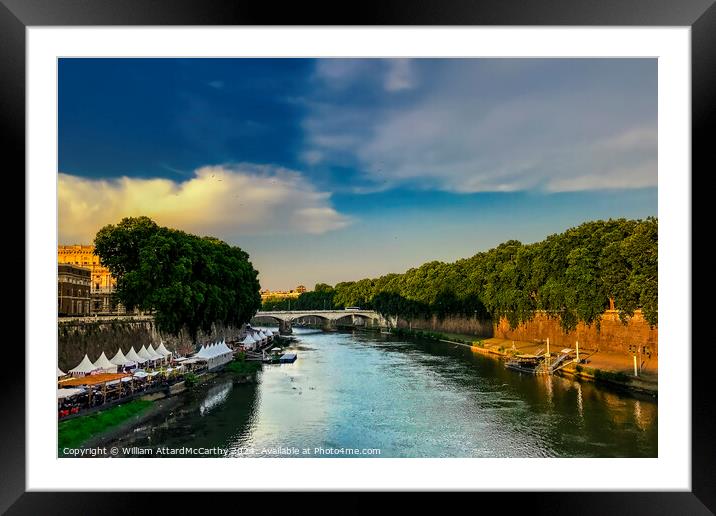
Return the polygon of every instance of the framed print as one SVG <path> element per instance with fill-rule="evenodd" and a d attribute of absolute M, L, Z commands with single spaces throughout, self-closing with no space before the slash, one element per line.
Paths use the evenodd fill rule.
<path fill-rule="evenodd" d="M 121 507 L 129 491 L 167 491 L 171 507 L 180 491 L 463 491 L 503 499 L 504 493 L 540 512 L 693 513 L 714 511 L 714 459 L 706 341 L 692 337 L 692 169 L 705 168 L 713 107 L 716 8 L 709 2 L 666 3 L 631 2 L 616 10 L 588 3 L 545 2 L 527 10 L 510 2 L 366 6 L 350 20 L 296 9 L 271 14 L 242 4 L 25 2 L 2 0 L 2 106 L 16 168 L 26 170 L 26 308 L 25 363 L 8 362 L 4 378 L 13 388 L 4 396 L 3 507 L 11 513 L 76 512 L 97 504 Z"/>

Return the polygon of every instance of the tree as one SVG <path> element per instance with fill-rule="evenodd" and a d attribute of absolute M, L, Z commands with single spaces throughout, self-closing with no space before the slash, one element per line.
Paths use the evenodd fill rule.
<path fill-rule="evenodd" d="M 129 309 L 154 310 L 156 323 L 159 330 L 177 334 L 185 328 L 194 340 L 199 330 L 209 332 L 213 323 L 238 326 L 249 321 L 261 305 L 259 290 L 258 273 L 253 267 L 246 252 L 213 237 L 201 237 L 158 225 L 147 217 L 123 218 L 117 225 L 106 225 L 95 236 L 95 251 L 101 262 L 117 279 L 117 298 Z"/>
<path fill-rule="evenodd" d="M 654 326 L 658 321 L 658 222 L 654 217 L 643 220 L 618 219 L 588 222 L 559 234 L 551 235 L 541 242 L 525 245 L 515 240 L 510 240 L 490 250 L 453 263 L 429 262 L 400 274 L 389 274 L 381 277 L 337 284 L 335 289 L 325 284 L 316 284 L 316 294 L 299 298 L 306 308 L 322 309 L 325 303 L 333 307 L 358 306 L 374 309 L 382 314 L 407 318 L 458 315 L 498 319 L 504 316 L 512 327 L 531 319 L 538 310 L 546 311 L 548 315 L 559 318 L 561 326 L 568 332 L 580 322 L 599 325 L 601 315 L 609 304 L 609 298 L 614 299 L 622 321 L 627 322 L 637 308 L 641 308 L 647 321 Z"/>

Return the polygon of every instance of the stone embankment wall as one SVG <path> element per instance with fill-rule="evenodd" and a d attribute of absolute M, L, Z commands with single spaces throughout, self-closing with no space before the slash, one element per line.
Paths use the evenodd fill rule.
<path fill-rule="evenodd" d="M 525 341 L 545 341 L 549 337 L 551 346 L 563 348 L 565 347 L 574 348 L 577 340 L 581 349 L 616 352 L 631 353 L 637 350 L 654 355 L 658 355 L 658 328 L 650 326 L 638 310 L 627 324 L 623 324 L 619 318 L 617 310 L 609 310 L 604 313 L 601 319 L 600 330 L 593 323 L 590 327 L 580 322 L 575 330 L 565 334 L 560 327 L 558 318 L 549 316 L 544 312 L 537 313 L 531 321 L 521 324 L 516 329 L 510 329 L 508 321 L 504 319 L 495 325 L 494 336 L 498 338 Z"/>
<path fill-rule="evenodd" d="M 631 353 L 638 349 L 643 353 L 649 353 L 658 356 L 658 327 L 651 327 L 638 310 L 626 325 L 619 318 L 617 310 L 609 310 L 603 314 L 599 331 L 594 323 L 590 326 L 580 323 L 575 330 L 567 333 L 563 332 L 558 318 L 549 316 L 543 312 L 538 312 L 532 320 L 512 329 L 504 317 L 498 324 L 491 321 L 482 321 L 473 317 L 447 317 L 441 320 L 435 316 L 429 319 L 416 319 L 409 321 L 400 318 L 397 322 L 398 327 L 440 332 L 445 332 L 472 335 L 481 338 L 489 338 L 493 337 L 518 341 L 545 342 L 548 337 L 552 346 L 563 348 L 574 348 L 577 340 L 581 349 Z"/>
<path fill-rule="evenodd" d="M 417 318 L 410 321 L 399 318 L 396 325 L 400 328 L 408 328 L 429 331 L 454 333 L 472 335 L 483 338 L 489 338 L 493 336 L 493 326 L 490 320 L 485 321 L 472 317 L 450 316 L 440 319 L 436 315 L 426 319 Z"/>
<path fill-rule="evenodd" d="M 184 354 L 195 351 L 194 344 L 186 331 L 177 336 L 163 334 L 156 329 L 152 316 L 118 316 L 108 317 L 60 318 L 58 325 L 58 366 L 65 372 L 79 364 L 86 353 L 93 362 L 104 352 L 110 360 L 120 347 L 125 355 L 133 345 L 137 351 L 143 346 L 153 345 L 155 349 L 162 341 L 169 350 Z M 197 341 L 199 345 L 221 339 L 231 340 L 242 337 L 242 329 L 215 325 L 209 334 L 200 332 Z"/>

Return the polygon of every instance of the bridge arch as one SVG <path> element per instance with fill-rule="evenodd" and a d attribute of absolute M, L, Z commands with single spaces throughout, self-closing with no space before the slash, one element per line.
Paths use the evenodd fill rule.
<path fill-rule="evenodd" d="M 319 319 L 320 319 L 325 322 L 333 320 L 329 317 L 325 315 L 321 314 L 316 314 L 306 313 L 304 314 L 300 314 L 293 316 L 290 320 L 291 322 L 295 322 L 300 320 L 301 319 L 313 317 Z"/>
<path fill-rule="evenodd" d="M 278 321 L 280 333 L 291 333 L 291 326 L 293 322 L 309 317 L 312 317 L 323 322 L 324 329 L 332 329 L 335 325 L 337 321 L 350 318 L 352 324 L 358 325 L 358 319 L 366 326 L 369 320 L 371 326 L 380 326 L 386 324 L 384 318 L 378 313 L 372 310 L 349 310 L 351 311 L 331 309 L 332 310 L 306 310 L 258 312 L 255 314 L 252 320 L 269 320 Z"/>
<path fill-rule="evenodd" d="M 364 323 L 369 321 L 373 324 L 379 324 L 380 320 L 377 316 L 369 314 L 361 313 L 345 313 L 344 315 L 340 315 L 336 316 L 333 320 L 337 323 L 342 320 L 350 317 L 352 323 L 355 317 L 360 318 L 364 321 Z"/>
<path fill-rule="evenodd" d="M 252 319 L 252 320 L 261 319 L 266 319 L 271 320 L 271 321 L 280 325 L 283 322 L 285 322 L 285 319 L 273 315 L 263 314 L 256 314 Z"/>

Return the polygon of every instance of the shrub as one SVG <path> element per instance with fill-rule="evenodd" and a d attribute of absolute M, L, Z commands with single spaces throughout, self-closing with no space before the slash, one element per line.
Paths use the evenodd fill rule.
<path fill-rule="evenodd" d="M 237 374 L 252 374 L 258 371 L 261 367 L 261 363 L 257 362 L 253 362 L 245 361 L 234 360 L 226 366 L 225 370 Z"/>
<path fill-rule="evenodd" d="M 189 389 L 190 389 L 197 385 L 198 381 L 198 380 L 197 376 L 193 373 L 187 373 L 184 378 L 184 385 Z"/>

